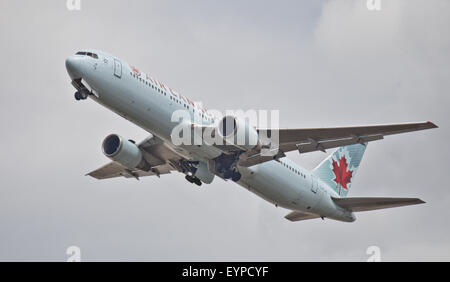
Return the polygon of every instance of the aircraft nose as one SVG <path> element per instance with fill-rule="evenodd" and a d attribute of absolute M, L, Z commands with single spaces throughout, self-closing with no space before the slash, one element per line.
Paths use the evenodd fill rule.
<path fill-rule="evenodd" d="M 72 57 L 68 57 L 65 62 L 66 69 L 69 75 L 72 79 L 78 79 L 82 77 L 82 58 L 75 56 L 70 56 Z"/>

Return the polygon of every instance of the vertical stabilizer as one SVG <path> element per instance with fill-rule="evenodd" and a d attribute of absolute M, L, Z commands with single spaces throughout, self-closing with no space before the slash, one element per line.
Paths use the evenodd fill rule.
<path fill-rule="evenodd" d="M 312 172 L 325 183 L 335 190 L 341 197 L 346 197 L 350 189 L 354 177 L 359 166 L 367 145 L 367 143 L 363 144 L 358 144 L 340 147 L 332 154 L 318 165 Z"/>

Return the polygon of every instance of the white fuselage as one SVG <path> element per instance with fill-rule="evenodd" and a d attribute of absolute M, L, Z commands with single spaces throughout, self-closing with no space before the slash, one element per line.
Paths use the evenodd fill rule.
<path fill-rule="evenodd" d="M 96 52 L 100 57 L 96 59 L 84 56 L 74 56 L 69 59 L 76 61 L 78 73 L 71 74 L 73 79 L 81 77 L 84 83 L 90 87 L 95 95 L 89 95 L 92 99 L 163 140 L 175 151 L 188 159 L 206 161 L 220 155 L 220 151 L 216 148 L 211 146 L 175 146 L 171 141 L 171 130 L 179 123 L 170 121 L 175 110 L 188 110 L 193 118 L 201 119 L 204 124 L 212 124 L 218 122 L 199 107 L 158 81 L 141 73 L 123 61 L 103 52 Z M 343 221 L 355 221 L 354 214 L 335 205 L 330 196 L 339 197 L 332 189 L 318 179 L 315 175 L 286 158 L 282 158 L 278 161 L 269 161 L 249 167 L 237 167 L 242 176 L 237 183 L 275 205 L 290 209 L 318 215 Z"/>

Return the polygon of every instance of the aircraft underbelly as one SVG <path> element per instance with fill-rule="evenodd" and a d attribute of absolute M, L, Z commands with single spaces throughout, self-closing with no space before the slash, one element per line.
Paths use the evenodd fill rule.
<path fill-rule="evenodd" d="M 280 166 L 276 161 L 272 161 L 253 166 L 249 169 L 244 169 L 242 178 L 238 183 L 252 192 L 272 203 L 285 208 L 296 210 L 303 210 L 307 211 L 316 205 L 319 199 L 318 195 L 312 194 L 308 186 L 304 187 L 299 183 L 298 179 L 288 171 Z M 161 103 L 165 103 L 162 101 L 154 101 L 140 95 L 131 91 L 128 92 L 129 95 L 122 95 L 127 89 L 110 88 L 102 90 L 109 95 L 100 96 L 100 99 L 94 98 L 97 101 L 146 130 L 159 136 L 164 139 L 170 138 L 170 132 L 175 125 L 170 122 L 170 116 L 168 111 L 162 111 Z M 200 158 L 207 159 L 215 158 L 221 152 L 205 150 L 204 146 L 181 146 L 180 150 L 188 150 L 194 159 Z M 245 173 L 244 171 L 253 172 L 253 173 Z"/>
<path fill-rule="evenodd" d="M 272 203 L 285 208 L 296 210 L 307 210 L 308 207 L 312 207 L 319 201 L 319 195 L 312 193 L 308 187 L 304 187 L 296 177 L 290 174 L 275 161 L 273 161 L 253 166 L 243 172 L 243 176 L 239 183 L 242 186 L 266 200 Z"/>

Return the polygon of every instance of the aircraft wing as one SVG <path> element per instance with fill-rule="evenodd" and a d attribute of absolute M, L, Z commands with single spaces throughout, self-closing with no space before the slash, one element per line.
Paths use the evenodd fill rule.
<path fill-rule="evenodd" d="M 123 176 L 123 177 L 128 178 L 137 178 L 145 176 L 157 175 L 158 176 L 162 174 L 168 174 L 172 170 L 174 170 L 170 165 L 166 164 L 155 167 L 153 167 L 151 171 L 131 170 L 127 168 L 116 162 L 113 161 L 87 174 L 88 175 L 97 179 L 105 179 Z"/>
<path fill-rule="evenodd" d="M 163 174 L 167 174 L 176 169 L 169 164 L 171 163 L 175 163 L 184 158 L 173 151 L 160 139 L 154 136 L 150 136 L 138 144 L 138 147 L 142 150 L 145 160 L 149 163 L 152 168 L 148 171 L 138 170 L 137 169 L 131 170 L 114 161 L 111 162 L 87 174 L 97 179 L 104 179 L 118 177 L 122 176 L 128 178 L 134 178 L 138 179 L 143 176 L 149 176 L 154 175 L 159 176 Z"/>
<path fill-rule="evenodd" d="M 279 149 L 278 154 L 274 157 L 261 156 L 259 152 L 248 156 L 241 161 L 239 165 L 250 166 L 263 162 L 285 156 L 284 153 L 290 151 L 297 150 L 301 153 L 317 151 L 324 151 L 333 148 L 359 143 L 363 144 L 369 142 L 383 139 L 384 136 L 409 132 L 428 129 L 437 128 L 436 124 L 427 122 L 378 125 L 343 127 L 317 128 L 301 129 L 259 129 L 258 132 L 266 135 L 268 130 L 269 135 L 277 131 L 279 138 Z"/>
<path fill-rule="evenodd" d="M 332 198 L 333 201 L 339 206 L 350 211 L 356 212 L 367 211 L 382 209 L 398 207 L 410 205 L 423 204 L 425 202 L 417 198 L 391 198 L 369 197 L 356 197 L 354 198 Z"/>

